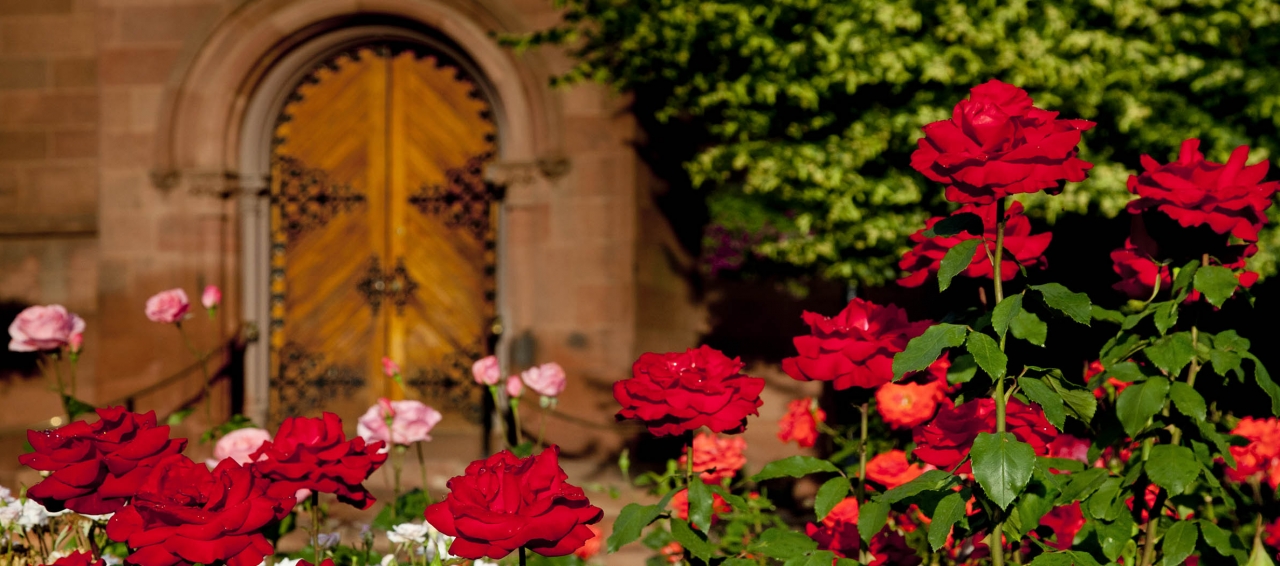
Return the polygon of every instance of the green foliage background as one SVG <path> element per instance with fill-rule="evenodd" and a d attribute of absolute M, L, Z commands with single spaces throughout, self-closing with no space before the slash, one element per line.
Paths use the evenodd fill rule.
<path fill-rule="evenodd" d="M 513 41 L 520 47 L 559 42 L 569 46 L 579 63 L 562 81 L 596 80 L 635 94 L 635 111 L 650 133 L 649 146 L 657 155 L 683 163 L 690 185 L 708 190 L 711 221 L 742 232 L 776 234 L 755 243 L 755 251 L 774 261 L 835 278 L 877 284 L 897 275 L 894 265 L 909 235 L 930 216 L 948 210 L 940 188 L 909 168 L 909 156 L 924 124 L 945 118 L 970 87 L 994 77 L 1026 88 L 1041 107 L 1099 122 L 1084 138 L 1082 156 L 1096 165 L 1088 179 L 1053 199 L 1040 195 L 1024 199 L 1030 213 L 1052 222 L 1065 213 L 1117 215 L 1129 197 L 1123 183 L 1143 152 L 1167 161 L 1183 138 L 1199 137 L 1210 159 L 1224 161 L 1232 148 L 1243 143 L 1254 147 L 1251 163 L 1280 151 L 1280 3 L 1270 0 L 1058 0 L 1053 2 L 933 0 L 554 0 L 566 14 L 563 25 Z M 1274 274 L 1280 232 L 1267 231 L 1256 267 Z"/>

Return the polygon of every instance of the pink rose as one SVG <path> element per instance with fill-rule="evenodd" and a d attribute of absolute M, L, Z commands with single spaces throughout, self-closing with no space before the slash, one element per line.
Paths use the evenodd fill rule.
<path fill-rule="evenodd" d="M 417 442 L 431 440 L 430 432 L 442 419 L 442 415 L 436 410 L 416 400 L 390 401 L 390 408 L 381 403 L 375 404 L 358 419 L 357 434 L 368 442 L 383 441 L 390 444 L 407 445 Z M 388 417 L 390 417 L 390 427 L 388 427 Z"/>
<path fill-rule="evenodd" d="M 383 357 L 382 362 L 384 374 L 388 377 L 393 377 L 401 372 L 401 369 L 399 365 L 389 357 Z"/>
<path fill-rule="evenodd" d="M 181 288 L 175 288 L 158 293 L 147 300 L 145 310 L 147 318 L 154 322 L 169 323 L 179 323 L 184 319 L 190 307 L 187 295 Z"/>
<path fill-rule="evenodd" d="M 83 343 L 83 334 L 80 332 L 76 332 L 71 335 L 69 339 L 69 350 L 75 355 L 81 351 Z"/>
<path fill-rule="evenodd" d="M 79 316 L 68 312 L 62 305 L 50 305 L 46 306 L 32 306 L 25 309 L 16 317 L 9 327 L 11 339 L 9 346 L 10 351 L 27 352 L 58 349 L 69 344 L 73 336 L 82 333 L 85 328 L 85 323 Z"/>
<path fill-rule="evenodd" d="M 214 448 L 214 459 L 217 463 L 229 457 L 241 465 L 246 465 L 252 462 L 250 455 L 254 452 L 265 442 L 271 440 L 272 436 L 267 430 L 256 428 L 243 428 L 229 432 L 217 441 Z"/>
<path fill-rule="evenodd" d="M 213 309 L 220 305 L 222 298 L 222 294 L 219 288 L 214 285 L 209 285 L 204 288 L 201 298 L 202 304 L 205 309 Z"/>
<path fill-rule="evenodd" d="M 508 395 L 514 399 L 519 398 L 523 392 L 523 384 L 519 376 L 511 375 L 508 378 L 505 388 Z"/>
<path fill-rule="evenodd" d="M 497 384 L 501 379 L 501 371 L 499 362 L 496 356 L 491 355 L 480 359 L 475 362 L 472 367 L 473 377 L 478 384 L 492 386 Z"/>
<path fill-rule="evenodd" d="M 521 380 L 532 390 L 545 397 L 556 397 L 563 391 L 566 385 L 566 376 L 562 367 L 553 362 L 530 368 L 521 373 Z"/>

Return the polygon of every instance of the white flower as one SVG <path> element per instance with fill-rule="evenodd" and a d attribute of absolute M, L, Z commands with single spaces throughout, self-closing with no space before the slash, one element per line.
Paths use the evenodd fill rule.
<path fill-rule="evenodd" d="M 13 502 L 14 500 L 11 496 L 11 492 L 7 487 L 0 486 L 0 504 L 7 504 Z"/>
<path fill-rule="evenodd" d="M 109 554 L 103 554 L 102 557 L 103 560 L 107 566 L 120 566 L 123 564 L 123 560 L 119 557 Z"/>
<path fill-rule="evenodd" d="M 425 544 L 429 530 L 428 525 L 409 523 L 404 523 L 396 526 L 387 533 L 388 540 L 394 544 L 404 544 L 410 542 L 414 542 L 418 544 Z"/>
<path fill-rule="evenodd" d="M 429 544 L 426 545 L 426 553 L 429 560 L 434 560 L 438 554 L 441 561 L 449 560 L 455 557 L 447 551 L 454 538 L 443 534 L 433 526 L 427 524 Z"/>
<path fill-rule="evenodd" d="M 0 506 L 0 530 L 8 530 L 15 524 L 21 516 L 23 507 L 21 503 L 15 501 L 11 501 Z"/>
<path fill-rule="evenodd" d="M 41 505 L 33 500 L 28 499 L 22 504 L 20 517 L 17 520 L 17 524 L 24 529 L 31 529 L 37 526 L 47 525 L 50 515 L 48 511 Z"/>
<path fill-rule="evenodd" d="M 276 566 L 297 566 L 303 559 L 297 559 L 283 558 L 276 562 Z"/>
<path fill-rule="evenodd" d="M 338 531 L 333 533 L 320 533 L 318 536 L 318 543 L 321 548 L 331 548 L 340 542 L 341 535 Z"/>
<path fill-rule="evenodd" d="M 394 554 L 388 554 L 383 556 L 381 560 L 381 566 L 394 566 L 397 562 L 395 558 Z"/>

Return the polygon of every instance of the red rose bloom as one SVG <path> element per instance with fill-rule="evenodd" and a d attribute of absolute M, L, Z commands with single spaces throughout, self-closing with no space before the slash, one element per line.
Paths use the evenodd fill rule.
<path fill-rule="evenodd" d="M 154 411 L 143 414 L 130 413 L 122 407 L 95 409 L 100 419 L 92 424 L 76 421 L 57 429 L 42 431 L 28 431 L 28 439 L 35 452 L 18 456 L 21 463 L 36 470 L 52 473 L 27 491 L 27 496 L 53 512 L 70 509 L 79 513 L 94 515 L 118 512 L 148 476 L 153 466 L 164 457 L 179 453 L 186 447 L 186 439 L 169 439 L 169 426 L 157 426 Z"/>
<path fill-rule="evenodd" d="M 937 382 L 921 384 L 907 382 L 897 383 L 889 382 L 880 386 L 876 393 L 877 409 L 885 422 L 896 428 L 910 428 L 925 422 L 932 417 L 939 402 L 946 396 Z"/>
<path fill-rule="evenodd" d="M 831 551 L 839 557 L 848 558 L 857 558 L 861 542 L 857 525 L 859 514 L 859 508 L 857 500 L 850 497 L 839 502 L 823 519 L 820 526 L 809 522 L 806 526 L 806 534 L 819 544 L 819 549 Z"/>
<path fill-rule="evenodd" d="M 745 455 L 746 443 L 742 437 L 722 438 L 710 433 L 699 433 L 693 440 L 692 445 L 693 461 L 692 470 L 699 474 L 702 481 L 709 484 L 719 484 L 723 479 L 732 478 L 746 463 Z M 678 461 L 680 469 L 686 469 L 688 458 L 687 454 L 681 456 Z"/>
<path fill-rule="evenodd" d="M 870 542 L 869 549 L 872 559 L 869 566 L 916 566 L 922 563 L 923 559 L 907 544 L 905 537 L 897 533 L 888 531 L 882 531 L 873 537 Z"/>
<path fill-rule="evenodd" d="M 378 452 L 385 444 L 381 441 L 366 444 L 363 438 L 357 436 L 348 441 L 342 429 L 341 419 L 337 415 L 325 412 L 321 418 L 292 417 L 284 420 L 273 439 L 262 444 L 251 456 L 256 470 L 272 481 L 269 493 L 280 498 L 291 497 L 301 488 L 315 492 L 336 494 L 340 500 L 360 509 L 368 509 L 375 501 L 375 497 L 361 484 L 386 461 L 387 454 Z"/>
<path fill-rule="evenodd" d="M 914 430 L 913 435 L 917 447 L 913 452 L 915 457 L 940 469 L 949 470 L 961 462 L 968 454 L 974 440 L 980 432 L 994 433 L 996 429 L 995 400 L 981 397 L 953 407 L 949 399 L 942 403 L 937 415 L 930 423 Z M 1049 442 L 1059 433 L 1046 419 L 1038 406 L 1027 405 L 1012 397 L 1006 405 L 1006 430 L 1022 441 L 1031 445 L 1038 455 L 1047 455 Z M 970 462 L 965 462 L 956 473 L 971 473 Z"/>
<path fill-rule="evenodd" d="M 909 340 L 923 333 L 930 325 L 931 321 L 909 322 L 905 311 L 893 305 L 882 306 L 855 297 L 839 314 L 831 318 L 805 311 L 802 316 L 811 329 L 811 335 L 795 337 L 793 341 L 799 355 L 782 360 L 782 370 L 794 379 L 802 381 L 831 381 L 837 391 L 853 387 L 874 388 L 893 379 L 892 362 L 894 355 L 903 350 Z"/>
<path fill-rule="evenodd" d="M 1199 139 L 1189 139 L 1182 142 L 1178 159 L 1163 166 L 1147 155 L 1141 157 L 1144 173 L 1130 177 L 1127 185 L 1130 192 L 1141 197 L 1129 203 L 1128 209 L 1132 214 L 1151 209 L 1158 210 L 1187 228 L 1205 224 L 1218 234 L 1229 234 L 1248 242 L 1258 242 L 1258 232 L 1267 222 L 1265 211 L 1272 203 L 1272 196 L 1280 187 L 1280 181 L 1262 182 L 1270 165 L 1266 161 L 1250 166 L 1245 165 L 1249 148 L 1241 145 L 1234 150 L 1226 164 L 1208 162 L 1198 150 Z"/>
<path fill-rule="evenodd" d="M 261 531 L 265 525 L 288 514 L 295 502 L 293 497 L 277 498 L 267 494 L 267 481 L 231 459 L 224 460 L 212 471 L 182 455 L 171 455 L 157 463 L 130 503 L 114 515 L 107 524 L 106 532 L 111 539 L 125 543 L 132 551 L 125 561 L 136 566 L 165 566 L 225 563 L 229 566 L 256 566 L 275 549 Z"/>
<path fill-rule="evenodd" d="M 60 558 L 47 566 L 105 566 L 105 561 L 100 558 L 95 561 L 91 553 L 84 551 L 76 551 Z"/>
<path fill-rule="evenodd" d="M 1001 263 L 1001 277 L 1003 281 L 1010 281 L 1019 273 L 1019 266 L 1044 268 L 1046 264 L 1044 253 L 1052 238 L 1052 233 L 1048 232 L 1032 235 L 1030 220 L 1024 215 L 1022 203 L 1014 202 L 1007 207 L 1005 215 L 1006 220 L 1004 242 L 1005 250 Z M 953 247 L 963 241 L 978 237 L 965 232 L 952 236 L 925 237 L 925 231 L 934 227 L 944 217 L 934 217 L 926 222 L 926 228 L 918 231 L 908 238 L 915 246 L 899 261 L 899 267 L 909 274 L 897 282 L 906 287 L 916 287 L 924 283 L 930 273 L 936 273 L 945 254 Z M 994 252 L 997 228 L 995 217 L 996 204 L 980 205 L 971 204 L 960 208 L 953 214 L 972 213 L 982 218 L 985 234 L 986 243 L 978 246 L 969 265 L 961 274 L 967 277 L 995 279 L 988 253 Z"/>
<path fill-rule="evenodd" d="M 951 118 L 923 126 L 924 136 L 918 140 L 918 148 L 912 155 L 910 165 L 929 179 L 948 184 L 945 196 L 950 201 L 964 203 L 991 203 L 1004 196 L 1047 190 L 1052 193 L 1060 190 L 1062 181 L 1082 182 L 1092 164 L 1077 158 L 1081 132 L 1092 128 L 1095 124 L 1089 121 L 1058 119 L 1058 113 L 1035 108 L 1032 100 L 1024 90 L 996 80 L 971 88 L 970 99 L 957 102 Z"/>
<path fill-rule="evenodd" d="M 1226 467 L 1224 471 L 1228 480 L 1237 483 L 1243 483 L 1255 477 L 1268 483 L 1275 489 L 1280 485 L 1280 419 L 1273 418 L 1259 419 L 1244 417 L 1238 423 L 1231 433 L 1249 440 L 1249 444 L 1242 446 L 1229 446 L 1230 451 L 1236 462 L 1236 468 Z"/>
<path fill-rule="evenodd" d="M 1168 265 L 1161 265 L 1155 262 L 1149 253 L 1132 243 L 1132 239 L 1126 239 L 1124 247 L 1112 251 L 1110 255 L 1113 263 L 1113 270 L 1122 280 L 1114 284 L 1113 288 L 1134 299 L 1146 300 L 1151 297 L 1157 283 L 1157 276 L 1162 290 L 1172 287 L 1172 277 Z"/>
<path fill-rule="evenodd" d="M 564 556 L 572 553 L 596 535 L 587 525 L 599 522 L 603 514 L 601 508 L 591 505 L 582 489 L 566 482 L 567 476 L 558 463 L 559 447 L 552 445 L 539 454 L 521 460 L 507 450 L 471 463 L 465 470 L 465 475 L 451 478 L 447 484 L 450 492 L 443 501 L 429 506 L 424 514 L 427 522 L 445 535 L 456 537 L 448 549 L 451 554 L 470 559 L 490 558 L 496 560 L 523 546 L 543 556 Z"/>
<path fill-rule="evenodd" d="M 787 412 L 779 421 L 779 430 L 777 436 L 784 443 L 794 440 L 801 448 L 809 448 L 814 446 L 819 435 L 817 426 L 819 422 L 825 422 L 826 415 L 824 411 L 816 406 L 816 400 L 805 398 L 791 401 L 788 405 Z"/>
<path fill-rule="evenodd" d="M 584 561 L 590 560 L 594 556 L 599 553 L 605 539 L 603 531 L 598 527 L 594 525 L 588 525 L 588 529 L 593 533 L 593 536 L 585 542 L 583 546 L 573 552 L 575 556 Z"/>
<path fill-rule="evenodd" d="M 1075 536 L 1085 524 L 1085 520 L 1079 501 L 1070 504 L 1057 507 L 1043 516 L 1040 521 L 1040 526 L 1048 527 L 1054 531 L 1055 540 L 1046 544 L 1060 550 L 1069 550 L 1073 545 Z"/>
<path fill-rule="evenodd" d="M 892 489 L 911 481 L 923 473 L 923 469 L 918 464 L 909 464 L 905 452 L 895 449 L 875 456 L 866 465 L 866 478 L 881 485 L 886 489 Z"/>
<path fill-rule="evenodd" d="M 1060 434 L 1048 444 L 1048 456 L 1054 458 L 1058 458 L 1075 460 L 1087 464 L 1089 463 L 1088 457 L 1088 453 L 1090 446 L 1090 441 L 1067 434 Z"/>
<path fill-rule="evenodd" d="M 733 434 L 745 431 L 747 415 L 756 415 L 762 402 L 759 397 L 765 383 L 764 379 L 747 376 L 741 373 L 744 364 L 737 358 L 730 359 L 721 352 L 706 345 L 680 353 L 645 353 L 633 364 L 633 377 L 615 382 L 613 387 L 614 397 L 623 408 L 616 415 L 617 420 L 634 419 L 642 421 L 652 434 L 660 436 L 681 434 L 705 426 L 715 432 Z"/>

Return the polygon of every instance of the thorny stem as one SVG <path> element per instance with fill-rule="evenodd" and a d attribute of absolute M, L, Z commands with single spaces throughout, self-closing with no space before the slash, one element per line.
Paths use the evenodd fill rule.
<path fill-rule="evenodd" d="M 994 304 L 998 305 L 1004 300 L 1002 265 L 1003 247 L 1005 224 L 1005 198 L 1001 197 L 996 200 L 996 239 L 994 253 L 992 257 L 994 285 Z M 995 390 L 993 396 L 996 403 L 996 433 L 1004 433 L 1006 429 L 1006 400 L 1004 382 L 1003 377 L 995 380 Z M 989 547 L 991 551 L 994 566 L 1004 566 L 1004 550 L 1001 534 L 1003 530 L 1003 517 L 999 517 L 990 534 Z M 1002 340 L 1001 346 L 1003 351 L 1004 344 Z"/>
<path fill-rule="evenodd" d="M 867 458 L 868 420 L 869 404 L 865 402 L 860 406 L 861 417 L 860 430 L 860 440 L 859 449 L 860 459 L 856 499 L 860 504 L 863 500 L 865 491 L 865 485 Z"/>
<path fill-rule="evenodd" d="M 1140 562 L 1141 566 L 1152 566 L 1155 562 L 1155 546 L 1159 517 L 1163 508 L 1164 500 L 1165 496 L 1163 490 L 1157 494 L 1157 498 L 1155 504 L 1150 506 L 1148 510 L 1148 521 L 1144 529 L 1144 545 L 1142 558 Z"/>
<path fill-rule="evenodd" d="M 208 371 L 206 363 L 207 359 L 207 354 L 202 354 L 194 347 L 181 323 L 182 322 L 175 323 L 179 331 L 185 346 L 193 355 L 197 360 L 203 378 L 202 382 L 205 411 L 206 425 L 212 428 L 215 424 L 212 417 L 211 396 Z"/>

